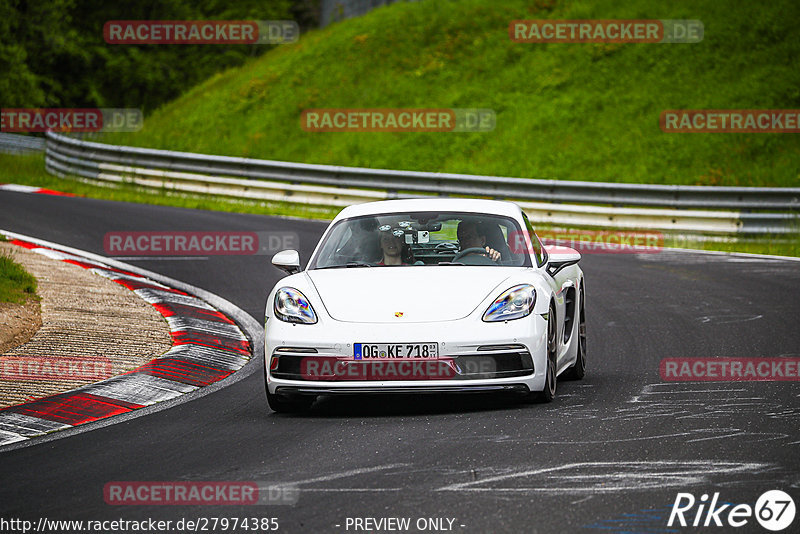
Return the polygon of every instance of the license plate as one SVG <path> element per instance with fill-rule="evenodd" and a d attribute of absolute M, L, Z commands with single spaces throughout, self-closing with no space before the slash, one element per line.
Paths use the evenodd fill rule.
<path fill-rule="evenodd" d="M 385 359 L 438 359 L 438 344 L 434 342 L 427 343 L 354 343 L 354 360 Z"/>

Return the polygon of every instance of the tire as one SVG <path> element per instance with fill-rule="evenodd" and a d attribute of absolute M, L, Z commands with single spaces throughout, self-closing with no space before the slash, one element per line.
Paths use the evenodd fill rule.
<path fill-rule="evenodd" d="M 311 406 L 315 401 L 315 397 L 311 396 L 302 396 L 290 397 L 276 394 L 272 394 L 267 391 L 267 400 L 270 408 L 277 413 L 301 413 L 309 410 Z"/>
<path fill-rule="evenodd" d="M 587 345 L 586 338 L 586 326 L 584 300 L 584 292 L 581 288 L 578 327 L 578 352 L 576 361 L 563 375 L 566 380 L 580 380 L 584 378 L 586 365 L 586 349 Z"/>
<path fill-rule="evenodd" d="M 548 315 L 547 348 L 547 367 L 545 381 L 545 385 L 542 391 L 533 391 L 528 394 L 527 399 L 529 402 L 542 403 L 550 403 L 554 398 L 556 393 L 557 381 L 557 366 L 556 368 L 558 346 L 557 331 L 557 319 L 555 309 L 551 302 Z"/>
<path fill-rule="evenodd" d="M 268 404 L 271 410 L 277 413 L 301 413 L 309 410 L 316 399 L 316 396 L 287 396 L 269 393 L 266 377 L 267 373 L 266 364 L 264 370 L 264 381 L 267 399 Z"/>

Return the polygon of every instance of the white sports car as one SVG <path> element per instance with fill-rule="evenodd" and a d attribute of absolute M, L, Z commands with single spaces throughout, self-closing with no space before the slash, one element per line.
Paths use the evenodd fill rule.
<path fill-rule="evenodd" d="M 556 393 L 557 377 L 583 378 L 586 364 L 585 292 L 579 252 L 566 247 L 544 247 L 521 208 L 511 202 L 471 199 L 414 199 L 375 202 L 346 207 L 327 227 L 305 270 L 301 270 L 298 251 L 288 250 L 276 254 L 271 262 L 291 274 L 278 282 L 268 296 L 266 308 L 265 378 L 269 405 L 276 412 L 295 412 L 309 408 L 318 395 L 372 393 L 419 393 L 515 391 L 530 399 L 549 402 Z"/>

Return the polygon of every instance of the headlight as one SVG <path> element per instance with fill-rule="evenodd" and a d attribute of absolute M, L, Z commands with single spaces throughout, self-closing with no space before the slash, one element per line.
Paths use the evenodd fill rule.
<path fill-rule="evenodd" d="M 516 286 L 506 291 L 499 297 L 494 302 L 486 311 L 483 317 L 483 321 L 491 322 L 512 320 L 522 318 L 528 316 L 533 310 L 536 300 L 536 293 L 535 288 L 531 285 L 526 284 Z"/>
<path fill-rule="evenodd" d="M 276 317 L 280 320 L 292 323 L 309 324 L 313 324 L 317 322 L 317 317 L 312 307 L 304 295 L 299 291 L 293 288 L 287 287 L 283 287 L 276 292 L 274 304 L 274 309 Z"/>

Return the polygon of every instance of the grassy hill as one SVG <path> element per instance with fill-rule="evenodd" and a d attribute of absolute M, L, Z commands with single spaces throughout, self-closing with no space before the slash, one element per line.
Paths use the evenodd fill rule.
<path fill-rule="evenodd" d="M 800 3 L 792 0 L 761 3 L 738 0 L 699 0 L 664 2 L 645 0 L 560 1 L 556 0 L 425 0 L 394 5 L 304 35 L 297 44 L 282 46 L 238 68 L 218 74 L 147 117 L 144 130 L 135 134 L 109 134 L 102 139 L 112 143 L 301 162 L 525 177 L 632 182 L 727 185 L 795 186 L 800 184 L 800 134 L 663 133 L 659 127 L 659 113 L 666 109 L 800 109 L 800 29 Z M 496 130 L 486 133 L 315 133 L 302 130 L 299 115 L 306 108 L 351 108 L 356 107 L 492 108 L 498 113 Z M 705 25 L 705 40 L 696 44 L 528 44 L 510 42 L 507 31 L 509 20 L 538 18 L 573 19 L 700 19 Z"/>

